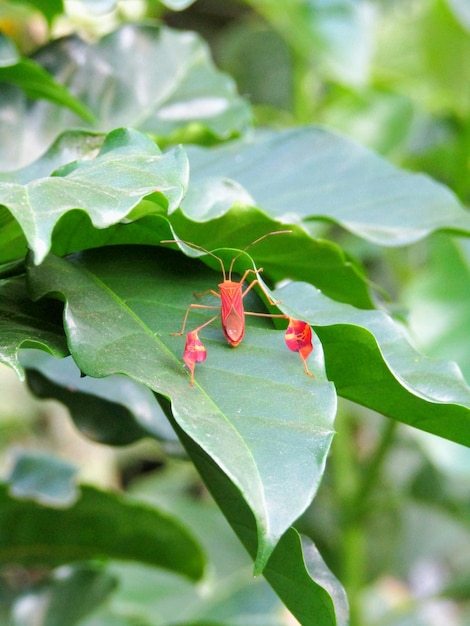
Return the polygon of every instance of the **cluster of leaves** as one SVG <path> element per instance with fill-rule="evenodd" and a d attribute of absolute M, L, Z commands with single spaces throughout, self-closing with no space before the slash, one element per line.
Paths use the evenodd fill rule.
<path fill-rule="evenodd" d="M 438 232 L 469 235 L 470 217 L 451 190 L 423 175 L 402 171 L 372 152 L 332 132 L 309 125 L 281 131 L 253 129 L 251 108 L 237 93 L 233 81 L 214 68 L 206 44 L 197 35 L 150 24 L 126 25 L 91 44 L 73 36 L 51 42 L 27 61 L 16 56 L 7 38 L 0 40 L 0 120 L 8 119 L 8 133 L 0 148 L 4 172 L 0 176 L 0 360 L 29 382 L 38 397 L 55 397 L 68 406 L 77 427 L 89 437 L 107 445 L 127 445 L 147 436 L 157 439 L 168 452 L 184 450 L 261 574 L 301 625 L 346 625 L 349 613 L 343 588 L 325 565 L 313 542 L 291 527 L 312 502 L 322 479 L 333 435 L 338 395 L 419 430 L 470 446 L 470 389 L 456 363 L 424 357 L 412 346 L 401 322 L 386 311 L 357 257 L 330 236 L 335 230 L 372 249 L 414 245 Z M 177 496 L 183 482 L 180 476 L 162 478 L 151 505 L 85 487 L 77 490 L 70 466 L 42 457 L 21 458 L 0 493 L 1 563 L 38 568 L 81 562 L 55 571 L 47 584 L 7 599 L 6 619 L 19 626 L 24 606 L 45 606 L 43 626 L 59 623 L 70 597 L 77 615 L 66 613 L 69 625 L 133 624 L 139 611 L 123 593 L 120 603 L 92 612 L 114 589 L 117 579 L 143 585 L 155 600 L 139 623 L 232 625 L 245 616 L 216 597 L 205 603 L 194 580 L 208 581 L 206 552 L 228 580 L 229 558 L 213 546 L 212 524 L 231 546 L 215 508 Z M 262 234 L 288 228 L 293 232 L 265 239 L 238 260 L 235 271 L 262 266 L 273 296 L 279 311 L 312 324 L 315 348 L 310 361 L 315 378 L 308 379 L 296 355 L 287 352 L 280 332 L 266 317 L 248 321 L 245 341 L 234 351 L 228 348 L 216 325 L 203 330 L 209 359 L 197 369 L 194 389 L 181 360 L 184 340 L 171 335 L 180 325 L 192 293 L 205 291 L 220 282 L 220 269 L 214 259 L 191 250 L 168 249 L 161 240 L 183 239 L 216 252 L 225 262 Z M 240 587 L 263 608 L 263 623 L 288 624 L 266 582 L 248 584 L 244 577 Z M 259 11 L 278 25 L 281 4 L 259 3 Z M 254 295 L 247 307 L 264 312 L 264 304 Z M 289 42 L 302 13 L 293 12 Z M 199 311 L 189 319 L 196 326 L 207 318 Z M 302 37 L 294 48 L 300 57 L 306 56 Z M 140 574 L 121 561 L 141 562 Z M 197 519 L 188 531 L 180 520 Z M 234 546 L 234 562 L 244 562 Z M 169 503 L 168 484 L 176 495 Z M 188 3 L 166 3 L 174 9 Z M 110 558 L 110 568 L 97 562 Z"/>

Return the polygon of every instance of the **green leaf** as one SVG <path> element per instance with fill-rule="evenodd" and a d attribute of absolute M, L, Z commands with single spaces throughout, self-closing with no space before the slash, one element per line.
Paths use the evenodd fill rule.
<path fill-rule="evenodd" d="M 16 498 L 33 500 L 46 506 L 55 507 L 68 507 L 78 499 L 78 493 L 75 482 L 76 467 L 59 458 L 41 453 L 28 452 L 16 454 L 15 463 L 7 482 L 10 486 L 10 494 Z"/>
<path fill-rule="evenodd" d="M 4 131 L 15 127 L 15 136 L 10 139 L 4 158 L 6 168 L 15 168 L 13 154 L 21 166 L 42 154 L 61 132 L 78 126 L 108 132 L 122 126 L 131 127 L 143 132 L 179 142 L 187 133 L 189 137 L 205 130 L 212 141 L 240 135 L 251 126 L 251 115 L 248 103 L 238 95 L 233 79 L 217 70 L 212 61 L 207 44 L 195 33 L 178 31 L 148 23 L 144 25 L 128 24 L 106 36 L 93 45 L 74 37 L 64 38 L 52 42 L 33 57 L 55 80 L 66 88 L 92 112 L 96 122 L 87 124 L 74 113 L 49 102 L 34 102 L 25 116 L 25 103 L 8 91 L 0 90 L 0 120 L 4 110 L 10 114 Z"/>
<path fill-rule="evenodd" d="M 21 623 L 15 619 L 10 623 L 14 626 L 20 626 L 33 623 L 37 626 L 74 626 L 90 613 L 105 600 L 116 587 L 118 583 L 115 577 L 106 572 L 102 566 L 94 564 L 78 564 L 76 565 L 63 567 L 54 571 L 50 577 L 39 585 L 20 594 L 13 605 L 12 615 L 21 616 Z"/>
<path fill-rule="evenodd" d="M 59 83 L 53 80 L 51 76 L 39 65 L 34 61 L 27 59 L 22 59 L 13 65 L 0 65 L 0 83 L 7 83 L 16 85 L 22 89 L 27 97 L 31 99 L 43 99 L 48 100 L 61 106 L 66 107 L 81 117 L 89 122 L 93 122 L 94 118 L 90 110 L 84 105 Z"/>
<path fill-rule="evenodd" d="M 261 570 L 281 535 L 311 502 L 320 480 L 333 433 L 332 428 L 336 406 L 334 389 L 323 375 L 321 349 L 318 344 L 310 360 L 316 379 L 307 378 L 298 355 L 287 351 L 281 334 L 265 318 L 256 318 L 253 327 L 248 327 L 245 342 L 235 350 L 228 349 L 219 329 L 207 328 L 203 336 L 209 352 L 208 363 L 198 368 L 195 387 L 191 388 L 182 363 L 184 339 L 170 336 L 179 327 L 192 291 L 201 292 L 217 283 L 218 276 L 182 256 L 168 251 L 133 247 L 103 250 L 81 254 L 79 266 L 50 256 L 40 267 L 31 267 L 30 281 L 36 297 L 61 293 L 67 302 L 65 323 L 73 356 L 81 370 L 91 376 L 100 377 L 123 372 L 171 400 L 172 411 L 180 427 L 211 457 L 239 488 L 254 514 L 258 530 L 257 570 Z M 194 314 L 191 327 L 208 316 Z M 281 507 L 278 493 L 285 493 Z"/>
<path fill-rule="evenodd" d="M 340 301 L 347 302 L 362 308 L 373 308 L 368 284 L 361 267 L 335 243 L 324 239 L 311 237 L 302 227 L 289 225 L 292 234 L 284 236 L 276 236 L 275 241 L 269 239 L 254 246 L 250 251 L 258 266 L 266 268 L 266 276 L 275 281 L 280 281 L 286 278 L 313 283 L 327 295 Z M 195 222 L 188 218 L 179 210 L 169 218 L 175 231 L 181 239 L 189 240 L 211 250 L 225 246 L 228 240 L 233 248 L 243 249 L 261 235 L 271 232 L 286 229 L 286 224 L 272 219 L 258 209 L 235 205 L 219 218 L 204 222 Z M 214 189 L 207 185 L 205 197 L 208 207 L 214 196 Z M 188 204 L 191 204 L 192 194 L 190 190 Z"/>
<path fill-rule="evenodd" d="M 0 173 L 0 181 L 17 183 L 25 185 L 36 180 L 50 176 L 59 168 L 75 161 L 88 160 L 97 156 L 106 139 L 106 135 L 95 132 L 71 129 L 64 132 L 58 136 L 43 154 L 26 166 L 10 172 Z M 134 139 L 137 143 L 137 134 Z"/>
<path fill-rule="evenodd" d="M 407 321 L 411 332 L 419 347 L 427 354 L 435 358 L 456 360 L 461 368 L 465 377 L 470 381 L 470 354 L 466 340 L 470 335 L 470 313 L 467 300 L 463 295 L 470 292 L 470 240 L 452 241 L 442 236 L 436 236 L 430 243 L 429 256 L 423 264 L 413 272 L 410 283 L 405 288 L 404 300 L 408 310 Z"/>
<path fill-rule="evenodd" d="M 20 226 L 8 210 L 4 207 L 0 205 L 0 264 L 4 264 L 17 261 L 19 259 L 24 259 L 27 252 L 27 243 Z M 4 276 L 3 271 L 0 275 Z"/>
<path fill-rule="evenodd" d="M 402 327 L 383 311 L 363 311 L 328 299 L 309 284 L 292 283 L 274 293 L 282 300 L 281 309 L 314 325 L 323 346 L 328 377 L 335 382 L 335 387 L 340 395 L 397 420 L 470 447 L 470 389 L 466 383 L 459 368 L 455 363 L 430 359 L 416 352 L 409 343 Z"/>
<path fill-rule="evenodd" d="M 50 24 L 54 17 L 64 12 L 63 0 L 28 0 L 28 4 L 33 5 L 43 13 Z"/>
<path fill-rule="evenodd" d="M 18 360 L 18 349 L 30 347 L 43 349 L 58 357 L 65 356 L 68 352 L 66 341 L 60 321 L 60 317 L 55 315 L 58 311 L 49 303 L 33 304 L 26 291 L 24 276 L 0 281 L 0 361 L 14 369 L 20 378 L 24 380 L 24 372 Z"/>
<path fill-rule="evenodd" d="M 83 434 L 96 441 L 110 445 L 127 445 L 149 435 L 164 441 L 175 441 L 176 437 L 153 394 L 148 388 L 125 376 L 119 375 L 99 379 L 81 376 L 80 371 L 71 358 L 59 360 L 36 350 L 28 350 L 21 353 L 21 363 L 27 370 L 27 381 L 30 388 L 38 398 L 55 398 L 67 406 L 76 425 Z"/>
<path fill-rule="evenodd" d="M 184 520 L 199 539 L 208 556 L 208 575 L 204 580 L 204 591 L 181 578 L 165 572 L 134 564 L 111 564 L 110 570 L 119 580 L 119 587 L 109 602 L 88 626 L 97 626 L 105 616 L 137 615 L 143 623 L 153 624 L 157 612 L 161 624 L 178 624 L 186 626 L 190 624 L 259 624 L 273 626 L 287 626 L 291 619 L 277 596 L 262 576 L 253 578 L 251 559 L 214 503 L 204 490 L 192 464 L 180 460 L 171 462 L 157 472 L 148 474 L 132 482 L 131 494 L 159 507 Z"/>
<path fill-rule="evenodd" d="M 83 486 L 80 499 L 72 507 L 65 509 L 51 509 L 31 501 L 21 501 L 9 496 L 6 485 L 0 485 L 0 562 L 30 565 L 67 563 L 76 560 L 111 558 L 138 561 L 167 569 L 196 580 L 202 576 L 204 563 L 199 545 L 188 532 L 176 520 L 152 507 L 135 502 L 118 495 Z M 63 532 L 57 533 L 59 527 Z"/>
<path fill-rule="evenodd" d="M 384 21 L 384 26 L 377 33 L 377 52 L 375 62 L 375 74 L 382 85 L 389 85 L 396 92 L 404 93 L 424 109 L 447 117 L 454 112 L 462 119 L 467 118 L 470 110 L 470 98 L 467 90 L 461 88 L 470 78 L 470 70 L 466 60 L 470 52 L 470 38 L 468 34 L 468 11 L 462 11 L 460 0 L 433 0 L 429 2 L 418 3 L 412 19 L 403 11 L 388 14 Z"/>
<path fill-rule="evenodd" d="M 104 228 L 122 220 L 143 197 L 158 191 L 172 209 L 180 203 L 187 183 L 188 171 L 186 156 L 180 147 L 162 154 L 157 146 L 143 135 L 133 130 L 118 129 L 107 136 L 98 155 L 92 160 L 77 161 L 56 171 L 54 176 L 34 180 L 25 184 L 8 181 L 9 177 L 13 181 L 23 174 L 5 175 L 0 183 L 0 202 L 8 208 L 20 224 L 30 247 L 35 252 L 35 261 L 40 263 L 49 250 L 53 228 L 62 215 L 73 209 L 81 209 L 87 212 L 96 228 Z"/>
<path fill-rule="evenodd" d="M 470 216 L 448 189 L 422 174 L 411 174 L 397 168 L 363 147 L 329 131 L 313 127 L 303 127 L 280 132 L 260 131 L 252 137 L 214 148 L 189 147 L 187 151 L 191 168 L 191 182 L 190 193 L 181 206 L 189 219 L 205 223 L 222 215 L 220 204 L 214 203 L 208 207 L 200 191 L 207 188 L 211 180 L 229 179 L 237 189 L 244 189 L 240 201 L 246 204 L 247 193 L 252 200 L 251 204 L 259 207 L 270 217 L 286 224 L 298 224 L 311 232 L 319 220 L 327 220 L 338 224 L 358 236 L 380 245 L 389 246 L 407 245 L 425 237 L 436 230 L 447 229 L 470 232 Z"/>
<path fill-rule="evenodd" d="M 346 626 L 348 613 L 347 599 L 340 585 L 325 566 L 312 543 L 306 540 L 303 547 L 298 534 L 292 527 L 282 537 L 271 555 L 263 572 L 264 576 L 288 608 L 303 626 L 317 626 L 320 617 L 322 626 Z M 219 506 L 239 538 L 254 559 L 256 554 L 256 524 L 240 492 L 208 455 L 202 450 L 175 424 L 176 429 L 191 458 Z"/>

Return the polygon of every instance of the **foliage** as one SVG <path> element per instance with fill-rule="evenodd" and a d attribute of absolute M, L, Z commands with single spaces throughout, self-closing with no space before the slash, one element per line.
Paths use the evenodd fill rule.
<path fill-rule="evenodd" d="M 4 34 L 0 42 L 0 125 L 4 140 L 0 148 L 0 357 L 39 398 L 56 398 L 65 405 L 80 433 L 102 445 L 128 448 L 145 438 L 154 442 L 160 471 L 117 493 L 80 484 L 73 465 L 51 454 L 23 452 L 0 487 L 1 617 L 9 626 L 76 624 L 83 626 L 289 624 L 333 626 L 413 621 L 427 626 L 425 609 L 433 602 L 449 625 L 459 609 L 464 623 L 470 607 L 458 601 L 468 591 L 469 511 L 457 475 L 469 478 L 470 404 L 467 306 L 462 303 L 469 283 L 467 141 L 470 116 L 466 99 L 453 82 L 449 67 L 460 60 L 450 53 L 434 63 L 433 42 L 458 37 L 464 51 L 469 44 L 468 15 L 459 1 L 418 3 L 405 29 L 401 3 L 340 2 L 251 0 L 212 43 L 216 55 L 253 97 L 254 107 L 238 94 L 234 80 L 217 69 L 201 36 L 154 22 L 126 23 L 124 3 L 108 2 L 102 9 L 110 19 L 109 32 L 91 41 L 74 34 L 56 39 L 53 26 L 62 19 L 76 27 L 60 3 L 34 3 L 47 24 L 48 42 L 27 59 Z M 193 295 L 212 289 L 221 281 L 219 255 L 225 265 L 263 234 L 291 230 L 266 238 L 238 256 L 233 272 L 258 269 L 275 305 L 253 290 L 245 298 L 247 310 L 279 317 L 248 316 L 245 340 L 236 350 L 229 349 L 216 323 L 201 330 L 208 360 L 196 367 L 194 388 L 182 360 L 184 337 L 176 336 Z M 268 89 L 265 102 L 244 62 L 237 40 L 258 43 L 263 54 L 285 60 L 280 70 L 293 87 L 283 112 L 278 108 L 283 99 Z M 315 348 L 308 362 L 315 378 L 305 376 L 300 359 L 284 346 L 282 313 L 311 324 Z M 178 22 L 177 9 L 197 14 L 198 2 L 148 2 L 148 13 Z M 422 555 L 424 519 L 431 520 L 436 547 Z M 211 318 L 204 309 L 191 309 L 189 331 Z M 389 54 L 416 33 L 413 56 Z M 424 588 L 422 565 L 438 567 L 433 588 Z M 449 528 L 456 538 L 445 549 L 436 543 Z M 347 129 L 369 149 L 337 132 Z M 219 301 L 207 293 L 205 302 L 216 308 Z M 437 603 L 440 596 L 454 599 L 451 605 Z"/>

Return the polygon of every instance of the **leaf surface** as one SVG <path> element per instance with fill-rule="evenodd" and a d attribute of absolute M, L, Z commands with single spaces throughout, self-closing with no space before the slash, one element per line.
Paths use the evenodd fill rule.
<path fill-rule="evenodd" d="M 37 397 L 57 399 L 68 408 L 77 427 L 89 438 L 110 445 L 127 445 L 149 435 L 164 441 L 175 441 L 176 437 L 152 392 L 145 386 L 126 376 L 121 375 L 109 376 L 103 379 L 83 377 L 71 357 L 58 360 L 43 352 L 36 350 L 28 350 L 21 353 L 21 364 L 26 368 L 28 385 Z"/>
<path fill-rule="evenodd" d="M 58 357 L 68 355 L 66 340 L 60 321 L 60 316 L 53 315 L 58 310 L 49 303 L 35 304 L 31 302 L 26 289 L 24 275 L 13 279 L 0 280 L 0 361 L 15 370 L 20 378 L 24 379 L 24 372 L 18 358 L 18 352 L 20 348 L 33 347 L 45 350 Z"/>
<path fill-rule="evenodd" d="M 19 500 L 10 496 L 6 486 L 0 484 L 0 559 L 1 563 L 44 564 L 58 564 L 76 560 L 98 559 L 103 557 L 137 561 L 168 569 L 193 579 L 199 579 L 203 575 L 204 559 L 198 543 L 176 520 L 152 507 L 127 500 L 120 495 L 103 492 L 91 487 L 82 487 L 80 499 L 71 507 L 64 509 L 50 509 L 30 500 Z M 57 533 L 59 527 L 63 532 Z"/>
<path fill-rule="evenodd" d="M 0 182 L 0 203 L 6 206 L 20 224 L 30 247 L 35 252 L 35 261 L 40 263 L 50 248 L 52 232 L 58 220 L 70 210 L 79 209 L 86 211 L 96 228 L 104 228 L 122 220 L 143 197 L 156 192 L 162 195 L 171 209 L 178 206 L 185 191 L 188 175 L 187 158 L 180 147 L 163 154 L 155 144 L 143 135 L 133 130 L 117 129 L 107 136 L 99 153 L 94 159 L 77 161 L 56 170 L 53 176 L 37 178 L 22 185 L 14 180 L 21 174 L 5 175 Z"/>
<path fill-rule="evenodd" d="M 241 134 L 251 126 L 251 115 L 248 103 L 238 95 L 233 79 L 217 70 L 212 61 L 207 44 L 196 33 L 179 31 L 148 23 L 144 25 L 128 24 L 105 36 L 95 44 L 89 44 L 75 37 L 63 38 L 50 43 L 33 57 L 55 80 L 69 90 L 94 115 L 95 123 L 86 123 L 74 113 L 53 103 L 41 101 L 32 104 L 26 116 L 24 97 L 9 90 L 0 92 L 0 114 L 4 110 L 9 112 L 8 123 L 0 126 L 8 140 L 8 145 L 0 146 L 0 164 L 10 169 L 15 162 L 21 166 L 42 154 L 61 132 L 78 126 L 100 131 L 109 132 L 121 126 L 131 127 L 146 133 L 179 141 L 183 138 L 207 134 L 209 140 L 224 139 Z"/>
<path fill-rule="evenodd" d="M 281 333 L 271 328 L 269 321 L 259 317 L 247 330 L 245 341 L 235 350 L 228 348 L 219 329 L 209 326 L 203 333 L 209 356 L 207 362 L 196 369 L 196 387 L 191 388 L 182 361 L 184 338 L 170 336 L 179 327 L 192 291 L 201 292 L 217 283 L 213 273 L 175 253 L 149 248 L 135 247 L 95 251 L 80 255 L 77 265 L 50 256 L 40 267 L 30 267 L 30 280 L 36 297 L 61 293 L 66 300 L 65 323 L 72 352 L 80 370 L 95 378 L 123 372 L 170 399 L 173 414 L 180 427 L 215 461 L 240 490 L 255 515 L 258 532 L 257 569 L 261 570 L 281 535 L 311 502 L 320 480 L 333 433 L 336 398 L 333 387 L 323 376 L 321 348 L 317 345 L 310 360 L 316 379 L 306 377 L 298 355 L 288 352 Z M 191 325 L 208 318 L 206 314 L 194 314 Z"/>
<path fill-rule="evenodd" d="M 93 115 L 85 106 L 66 89 L 54 80 L 40 65 L 29 59 L 20 59 L 17 63 L 7 66 L 0 66 L 0 82 L 7 83 L 19 86 L 24 92 L 27 97 L 31 99 L 45 99 L 67 108 L 89 122 L 93 121 Z"/>
<path fill-rule="evenodd" d="M 333 380 L 340 395 L 407 424 L 470 447 L 470 389 L 457 365 L 452 362 L 428 358 L 417 352 L 409 343 L 403 330 L 392 318 L 382 311 L 362 311 L 345 304 L 332 301 L 308 284 L 293 283 L 274 292 L 283 302 L 280 308 L 311 323 L 316 330 L 324 348 L 328 377 Z"/>
<path fill-rule="evenodd" d="M 299 621 L 302 626 L 315 626 L 320 622 L 324 626 L 346 626 L 349 612 L 346 596 L 340 584 L 329 571 L 318 554 L 314 545 L 306 538 L 302 545 L 299 534 L 291 527 L 282 537 L 276 546 L 264 570 L 263 575 L 287 607 Z M 199 472 L 235 532 L 251 556 L 255 558 L 257 541 L 255 525 L 252 514 L 235 486 L 207 454 L 176 425 L 174 426 Z"/>
<path fill-rule="evenodd" d="M 449 229 L 470 232 L 470 214 L 465 211 L 451 191 L 422 174 L 412 174 L 397 168 L 368 150 L 343 137 L 323 129 L 312 127 L 303 127 L 280 132 L 259 131 L 252 137 L 214 148 L 190 147 L 188 153 L 191 169 L 191 189 L 182 206 L 187 217 L 194 221 L 205 222 L 220 216 L 220 206 L 214 205 L 210 211 L 199 189 L 215 179 L 228 179 L 239 189 L 240 201 L 245 204 L 247 195 L 252 199 L 252 203 L 280 222 L 301 225 L 307 230 L 311 230 L 317 220 L 331 220 L 358 236 L 380 245 L 391 246 L 406 245 L 421 239 L 438 229 Z"/>

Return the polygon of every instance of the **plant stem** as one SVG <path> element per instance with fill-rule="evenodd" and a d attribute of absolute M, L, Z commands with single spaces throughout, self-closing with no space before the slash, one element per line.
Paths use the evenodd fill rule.
<path fill-rule="evenodd" d="M 391 446 L 396 428 L 396 423 L 393 419 L 387 422 L 381 437 L 365 468 L 359 469 L 354 432 L 355 420 L 353 416 L 347 414 L 343 416 L 335 442 L 334 468 L 336 488 L 340 505 L 340 512 L 343 529 L 342 538 L 342 570 L 341 579 L 348 594 L 350 606 L 350 626 L 361 626 L 360 595 L 367 576 L 367 532 L 365 526 L 371 494 L 380 478 L 384 461 Z"/>

